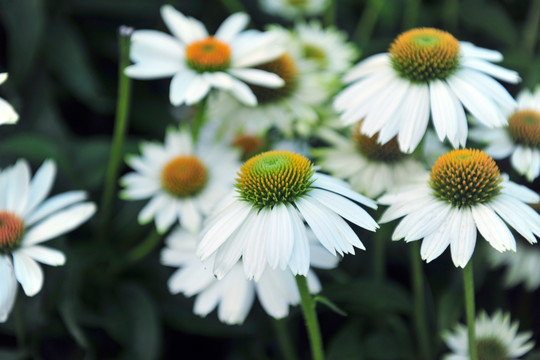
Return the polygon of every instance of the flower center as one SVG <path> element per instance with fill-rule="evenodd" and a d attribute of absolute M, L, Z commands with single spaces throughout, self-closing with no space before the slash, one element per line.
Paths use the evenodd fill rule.
<path fill-rule="evenodd" d="M 326 54 L 323 49 L 317 46 L 310 44 L 304 44 L 303 49 L 303 55 L 305 58 L 319 61 L 323 62 L 326 61 Z"/>
<path fill-rule="evenodd" d="M 291 203 L 307 192 L 309 187 L 313 181 L 311 179 L 314 172 L 311 162 L 306 158 L 298 154 L 285 151 L 269 151 L 256 156 L 247 161 L 241 168 L 238 174 L 236 187 L 242 199 L 251 203 L 257 208 L 270 207 L 280 203 Z"/>
<path fill-rule="evenodd" d="M 516 111 L 509 119 L 508 130 L 512 138 L 516 143 L 535 148 L 540 148 L 540 113 L 532 110 Z"/>
<path fill-rule="evenodd" d="M 474 149 L 459 149 L 447 153 L 439 157 L 432 169 L 430 176 L 430 185 L 433 190 L 436 197 L 451 204 L 456 207 L 469 206 L 490 201 L 499 194 L 501 187 L 499 186 L 502 180 L 500 177 L 500 172 L 494 160 L 482 151 Z"/>
<path fill-rule="evenodd" d="M 186 197 L 194 195 L 202 189 L 206 183 L 208 177 L 207 170 L 203 163 L 196 157 L 189 155 L 191 156 L 180 156 L 175 158 L 166 164 L 163 169 L 161 175 L 161 180 L 164 190 L 177 197 Z"/>
<path fill-rule="evenodd" d="M 295 90 L 297 82 L 297 71 L 295 63 L 291 56 L 285 54 L 274 60 L 257 66 L 255 68 L 276 74 L 284 80 L 285 84 L 279 88 L 270 88 L 254 85 L 249 86 L 257 98 L 260 105 L 276 102 L 290 96 Z"/>
<path fill-rule="evenodd" d="M 21 239 L 24 234 L 24 223 L 21 218 L 14 214 L 6 211 L 0 211 L 0 254 L 7 254 L 17 248 L 20 244 Z"/>
<path fill-rule="evenodd" d="M 397 137 L 395 137 L 388 142 L 382 145 L 377 142 L 378 133 L 371 137 L 365 135 L 360 132 L 362 121 L 361 121 L 353 128 L 353 139 L 358 150 L 366 157 L 371 160 L 379 162 L 388 162 L 386 163 L 396 162 L 401 160 L 407 155 L 400 151 L 399 146 L 397 141 Z"/>
<path fill-rule="evenodd" d="M 508 353 L 506 347 L 498 339 L 492 338 L 486 338 L 477 340 L 477 344 L 478 360 L 508 360 Z"/>
<path fill-rule="evenodd" d="M 246 134 L 239 134 L 233 139 L 232 146 L 239 148 L 242 152 L 242 159 L 246 159 L 261 151 L 265 144 L 265 142 L 263 138 L 257 136 Z"/>
<path fill-rule="evenodd" d="M 204 39 L 193 42 L 186 47 L 186 57 L 188 66 L 193 69 L 199 72 L 212 72 L 221 71 L 227 69 L 229 65 L 231 52 L 230 47 L 225 43 L 211 36 Z"/>
<path fill-rule="evenodd" d="M 396 72 L 402 77 L 416 83 L 439 79 L 443 80 L 447 78 L 458 68 L 459 62 L 459 42 L 450 34 L 444 31 L 432 28 L 419 28 L 407 31 L 398 36 L 391 45 L 389 50 L 392 65 Z"/>

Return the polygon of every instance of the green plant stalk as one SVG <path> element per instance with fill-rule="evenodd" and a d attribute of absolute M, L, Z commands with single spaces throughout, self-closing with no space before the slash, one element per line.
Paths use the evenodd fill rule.
<path fill-rule="evenodd" d="M 403 26 L 405 30 L 411 29 L 412 28 L 416 25 L 418 17 L 419 11 L 421 5 L 419 0 L 410 0 L 406 2 L 406 3 L 404 11 L 404 17 Z"/>
<path fill-rule="evenodd" d="M 323 15 L 323 22 L 326 28 L 327 27 L 334 26 L 335 24 L 336 9 L 335 2 L 337 0 L 330 0 L 328 5 Z"/>
<path fill-rule="evenodd" d="M 523 31 L 523 48 L 527 54 L 532 57 L 534 54 L 534 50 L 537 39 L 538 34 L 540 25 L 540 1 L 536 0 L 533 0 L 530 4 L 528 15 Z"/>
<path fill-rule="evenodd" d="M 381 282 L 383 281 L 386 275 L 386 241 L 381 235 L 385 235 L 383 232 L 379 231 L 374 234 L 374 247 L 373 251 L 374 253 L 373 257 L 374 261 L 373 266 L 374 266 L 373 271 L 374 277 L 376 281 Z"/>
<path fill-rule="evenodd" d="M 127 262 L 136 262 L 147 256 L 159 243 L 161 236 L 156 230 L 152 230 L 143 241 L 130 250 L 126 255 Z"/>
<path fill-rule="evenodd" d="M 316 304 L 309 291 L 306 276 L 298 275 L 295 277 L 301 300 L 301 305 L 310 342 L 313 360 L 324 360 L 324 354 L 320 330 L 315 309 Z"/>
<path fill-rule="evenodd" d="M 380 12 L 383 8 L 386 0 L 368 0 L 368 2 L 356 29 L 354 34 L 354 38 L 357 42 L 360 47 L 364 47 L 371 37 L 374 28 L 380 14 Z"/>
<path fill-rule="evenodd" d="M 426 360 L 431 359 L 430 350 L 430 343 L 427 319 L 425 309 L 425 296 L 424 289 L 425 291 L 424 276 L 422 266 L 422 261 L 420 255 L 420 246 L 417 240 L 410 245 L 410 254 L 412 271 L 411 275 L 414 295 L 414 308 L 415 328 L 422 358 Z"/>
<path fill-rule="evenodd" d="M 204 125 L 206 121 L 207 115 L 207 101 L 208 95 L 200 101 L 196 108 L 191 129 L 192 133 L 192 138 L 194 143 L 197 143 L 200 135 L 200 131 Z"/>
<path fill-rule="evenodd" d="M 476 339 L 475 334 L 475 297 L 474 288 L 473 269 L 472 258 L 463 270 L 464 293 L 465 299 L 466 315 L 468 330 L 469 352 L 470 360 L 478 360 Z"/>
<path fill-rule="evenodd" d="M 105 237 L 105 228 L 110 218 L 113 199 L 116 187 L 120 164 L 122 157 L 125 135 L 127 130 L 131 95 L 131 82 L 129 77 L 124 74 L 124 70 L 130 63 L 129 57 L 132 28 L 122 27 L 119 30 L 119 77 L 117 105 L 113 139 L 110 157 L 106 173 L 104 189 L 102 196 L 100 209 L 101 215 L 98 231 L 98 235 L 101 240 Z"/>
<path fill-rule="evenodd" d="M 289 335 L 288 330 L 286 324 L 287 318 L 281 319 L 272 319 L 278 341 L 284 360 L 298 360 L 293 347 L 290 334 Z"/>

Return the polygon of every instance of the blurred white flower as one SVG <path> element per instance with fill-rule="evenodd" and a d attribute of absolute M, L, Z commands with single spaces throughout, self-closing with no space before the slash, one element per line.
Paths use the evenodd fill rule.
<path fill-rule="evenodd" d="M 2 98 L 0 98 L 0 125 L 5 124 L 13 124 L 17 122 L 19 118 L 19 116 L 12 106 L 12 105 Z M 8 77 L 8 73 L 0 73 L 0 85 L 6 81 Z"/>
<path fill-rule="evenodd" d="M 493 267 L 504 267 L 505 271 L 504 282 L 507 287 L 517 286 L 518 284 L 523 283 L 526 290 L 530 292 L 534 291 L 540 287 L 540 250 L 535 246 L 530 246 L 522 245 L 518 243 L 516 253 L 501 253 L 494 251 L 489 251 L 488 257 Z"/>
<path fill-rule="evenodd" d="M 237 13 L 230 16 L 222 23 L 214 36 L 210 36 L 202 23 L 191 17 L 187 17 L 168 4 L 161 7 L 162 18 L 174 37 L 162 32 L 153 30 L 138 30 L 133 33 L 130 54 L 131 59 L 135 64 L 127 67 L 125 73 L 132 78 L 149 79 L 172 77 L 170 88 L 170 102 L 174 105 L 195 104 L 205 97 L 212 88 L 216 88 L 227 91 L 244 104 L 253 106 L 257 104 L 257 100 L 247 83 L 263 87 L 280 88 L 285 82 L 275 74 L 251 67 L 275 59 L 283 53 L 283 48 L 277 46 L 273 35 L 252 30 L 242 32 L 250 20 L 246 13 Z"/>
<path fill-rule="evenodd" d="M 293 20 L 302 17 L 319 15 L 329 6 L 330 0 L 259 0 L 259 4 L 264 11 L 270 14 L 281 16 L 281 17 Z"/>
<path fill-rule="evenodd" d="M 73 191 L 62 193 L 45 200 L 52 187 L 56 173 L 56 167 L 54 162 L 49 160 L 44 162 L 32 179 L 29 166 L 25 160 L 19 160 L 14 166 L 4 169 L 0 174 L 0 322 L 6 321 L 14 303 L 17 291 L 17 280 L 21 285 L 27 296 L 35 296 L 41 289 L 44 281 L 42 269 L 38 262 L 53 266 L 59 266 L 65 264 L 65 255 L 59 251 L 40 244 L 74 229 L 90 218 L 96 211 L 95 203 L 84 202 L 87 194 L 83 191 Z"/>

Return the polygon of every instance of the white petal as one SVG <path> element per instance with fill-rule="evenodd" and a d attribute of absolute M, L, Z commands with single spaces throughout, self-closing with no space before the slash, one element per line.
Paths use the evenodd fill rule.
<path fill-rule="evenodd" d="M 231 41 L 234 37 L 246 27 L 250 19 L 248 15 L 240 12 L 231 15 L 223 22 L 215 33 L 215 37 L 223 41 L 227 42 Z"/>
<path fill-rule="evenodd" d="M 465 42 L 461 41 L 460 44 L 460 51 L 464 56 L 478 58 L 493 62 L 499 62 L 503 60 L 503 55 L 498 51 L 493 50 L 475 46 L 475 45 L 469 42 Z"/>
<path fill-rule="evenodd" d="M 305 226 L 296 209 L 292 205 L 288 205 L 287 208 L 294 232 L 294 240 L 292 253 L 289 262 L 289 267 L 293 274 L 294 275 L 306 275 L 309 269 L 310 263 L 310 251 Z"/>
<path fill-rule="evenodd" d="M 165 23 L 169 29 L 175 36 L 186 44 L 188 44 L 194 41 L 202 39 L 208 35 L 204 26 L 201 22 L 195 19 L 186 17 L 180 12 L 170 5 L 165 5 L 161 7 L 161 15 Z"/>
<path fill-rule="evenodd" d="M 199 211 L 196 207 L 194 201 L 191 199 L 187 199 L 182 202 L 179 208 L 180 216 L 180 221 L 181 225 L 191 232 L 194 233 L 198 233 L 201 229 L 202 217 Z"/>
<path fill-rule="evenodd" d="M 271 233 L 268 237 L 266 245 L 266 251 L 268 263 L 272 269 L 276 269 L 279 266 L 283 270 L 287 267 L 293 248 L 294 240 L 294 231 L 292 227 L 293 225 L 291 221 L 287 210 L 287 206 L 283 204 L 277 204 L 272 210 L 270 230 Z"/>
<path fill-rule="evenodd" d="M 64 254 L 60 251 L 42 246 L 37 245 L 28 247 L 23 247 L 18 251 L 25 254 L 35 260 L 42 263 L 53 266 L 60 266 L 65 264 L 66 259 Z"/>
<path fill-rule="evenodd" d="M 210 84 L 206 81 L 204 77 L 198 77 L 193 81 L 191 82 L 189 87 L 186 92 L 184 99 L 186 105 L 192 105 L 198 102 L 207 95 L 210 90 Z"/>
<path fill-rule="evenodd" d="M 438 137 L 440 141 L 443 141 L 447 136 L 455 149 L 459 146 L 455 144 L 457 132 L 457 125 L 455 122 L 456 116 L 456 111 L 453 100 L 449 97 L 453 95 L 444 82 L 437 79 L 430 82 L 429 86 L 430 92 L 431 112 L 435 129 Z"/>
<path fill-rule="evenodd" d="M 481 59 L 469 58 L 464 58 L 460 65 L 466 68 L 471 68 L 485 73 L 504 81 L 511 83 L 517 83 L 521 81 L 519 74 L 515 71 L 504 68 Z"/>
<path fill-rule="evenodd" d="M 516 201 L 507 195 L 505 194 L 501 194 L 490 203 L 489 207 L 493 209 L 501 218 L 511 226 L 527 240 L 531 243 L 536 242 L 535 236 L 529 227 L 526 220 L 526 215 L 521 213 L 520 208 L 514 205 Z M 536 221 L 540 224 L 540 216 L 537 216 Z"/>
<path fill-rule="evenodd" d="M 259 301 L 267 313 L 274 318 L 279 319 L 288 315 L 289 309 L 289 303 L 290 299 L 299 297 L 294 278 L 290 272 L 278 271 L 280 270 L 274 271 L 268 269 L 256 284 L 256 289 Z"/>
<path fill-rule="evenodd" d="M 66 207 L 82 201 L 86 199 L 86 192 L 82 191 L 70 191 L 68 192 L 62 193 L 54 196 L 46 200 L 27 216 L 24 220 L 26 226 L 29 226 Z"/>
<path fill-rule="evenodd" d="M 454 219 L 453 224 L 448 225 L 451 227 L 457 229 L 459 235 L 451 239 L 451 254 L 453 262 L 455 266 L 464 268 L 467 264 L 472 256 L 475 247 L 477 232 L 471 211 L 469 208 L 464 207 Z"/>
<path fill-rule="evenodd" d="M 22 285 L 24 291 L 27 296 L 34 296 L 41 290 L 43 283 L 43 273 L 39 264 L 27 255 L 18 251 L 13 253 L 14 268 L 15 276 L 20 284 Z"/>
<path fill-rule="evenodd" d="M 194 82 L 196 82 L 199 78 L 195 72 L 191 71 L 182 71 L 174 75 L 171 81 L 170 87 L 170 91 L 169 96 L 171 104 L 178 106 L 184 103 L 189 90 Z"/>
<path fill-rule="evenodd" d="M 285 81 L 277 75 L 273 73 L 257 69 L 232 69 L 228 70 L 229 73 L 242 80 L 251 84 L 272 88 L 279 88 L 285 85 Z"/>
<path fill-rule="evenodd" d="M 150 79 L 167 78 L 172 76 L 176 73 L 185 69 L 180 63 L 163 62 L 164 61 L 159 63 L 139 63 L 131 65 L 125 68 L 124 73 L 129 77 L 136 79 Z"/>
<path fill-rule="evenodd" d="M 233 78 L 231 78 L 232 82 L 231 94 L 237 99 L 244 104 L 250 106 L 255 106 L 257 103 L 257 98 L 249 87 L 243 82 Z"/>
<path fill-rule="evenodd" d="M 514 168 L 521 174 L 525 174 L 529 168 L 532 157 L 532 149 L 527 147 L 517 146 L 514 151 L 511 157 L 511 163 Z"/>
<path fill-rule="evenodd" d="M 375 201 L 364 196 L 352 190 L 349 185 L 345 182 L 341 180 L 336 179 L 330 176 L 318 172 L 313 175 L 313 179 L 315 179 L 315 181 L 312 185 L 313 188 L 319 188 L 324 190 L 331 191 L 355 201 L 360 203 L 370 208 L 375 209 L 378 207 Z"/>
<path fill-rule="evenodd" d="M 6 185 L 7 193 L 5 194 L 6 198 L 5 203 L 5 210 L 14 213 L 18 215 L 22 214 L 27 204 L 30 180 L 30 169 L 28 163 L 23 160 L 19 160 L 14 166 L 6 171 L 9 171 L 7 179 L 8 184 Z"/>
<path fill-rule="evenodd" d="M 497 250 L 501 252 L 504 251 L 509 250 L 516 251 L 516 245 L 515 240 L 508 228 L 504 223 L 495 213 L 492 209 L 482 204 L 477 204 L 471 208 L 473 217 L 477 227 L 483 238 L 487 241 Z"/>
<path fill-rule="evenodd" d="M 272 240 L 270 238 L 273 214 L 271 209 L 263 208 L 258 213 L 256 219 L 256 223 L 253 224 L 253 231 L 252 235 L 248 240 L 243 250 L 242 258 L 243 262 L 244 270 L 246 277 L 251 280 L 258 281 L 266 268 L 267 258 L 266 254 L 267 242 Z"/>
<path fill-rule="evenodd" d="M 16 123 L 19 119 L 19 115 L 18 114 L 10 103 L 1 98 L 0 99 L 0 125 L 5 124 L 12 124 Z"/>
<path fill-rule="evenodd" d="M 380 70 L 390 67 L 389 54 L 387 53 L 382 53 L 380 54 L 373 55 L 363 60 L 358 64 L 353 67 L 342 79 L 344 83 L 348 83 L 356 80 Z"/>
<path fill-rule="evenodd" d="M 414 151 L 421 140 L 425 132 L 429 118 L 429 89 L 427 85 L 417 85 L 413 86 L 410 86 L 409 91 L 414 94 L 414 101 L 411 101 L 409 106 L 407 106 L 408 110 L 403 109 L 403 116 L 398 135 L 398 139 L 400 150 L 406 153 L 410 153 Z"/>
<path fill-rule="evenodd" d="M 523 202 L 533 204 L 540 203 L 540 195 L 534 191 L 530 189 L 525 186 L 517 184 L 513 182 L 505 180 L 502 184 L 502 192 L 510 195 L 518 199 Z"/>
<path fill-rule="evenodd" d="M 179 64 L 184 61 L 185 53 L 185 48 L 177 39 L 163 32 L 152 30 L 138 30 L 133 32 L 131 39 L 130 57 L 133 62 L 157 66 L 161 64 L 166 65 L 171 65 L 176 63 L 178 68 L 180 68 Z"/>
<path fill-rule="evenodd" d="M 7 319 L 13 307 L 17 292 L 17 283 L 15 277 L 11 260 L 8 256 L 4 255 L 0 255 L 0 323 L 5 322 Z"/>
<path fill-rule="evenodd" d="M 52 187 L 53 183 L 56 173 L 56 166 L 53 160 L 46 160 L 36 173 L 30 183 L 29 188 L 28 202 L 24 211 L 22 215 L 24 217 L 28 214 L 47 197 Z"/>
<path fill-rule="evenodd" d="M 168 196 L 164 203 L 163 207 L 157 210 L 155 217 L 155 223 L 157 231 L 161 234 L 166 232 L 173 224 L 178 218 L 179 204 L 180 200 Z"/>
<path fill-rule="evenodd" d="M 218 311 L 218 316 L 221 321 L 227 324 L 241 324 L 245 319 L 252 306 L 255 294 L 253 282 L 245 279 L 241 266 L 236 266 L 231 272 L 229 278 L 223 280 L 227 282 L 226 289 L 223 293 L 222 299 Z"/>

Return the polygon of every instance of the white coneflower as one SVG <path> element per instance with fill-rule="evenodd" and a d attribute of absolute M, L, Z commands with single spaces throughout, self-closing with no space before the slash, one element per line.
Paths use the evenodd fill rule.
<path fill-rule="evenodd" d="M 293 20 L 302 17 L 319 15 L 324 11 L 329 4 L 329 0 L 258 0 L 261 7 L 265 12 Z"/>
<path fill-rule="evenodd" d="M 448 139 L 455 149 L 466 144 L 468 126 L 463 106 L 482 123 L 489 127 L 500 127 L 508 123 L 503 113 L 515 107 L 515 101 L 501 85 L 490 76 L 516 84 L 520 79 L 517 73 L 490 63 L 503 60 L 499 52 L 477 47 L 470 43 L 460 42 L 447 32 L 431 28 L 419 28 L 407 31 L 398 36 L 391 45 L 388 53 L 374 55 L 361 62 L 344 77 L 344 81 L 351 84 L 335 98 L 334 107 L 342 113 L 341 118 L 345 125 L 352 124 L 363 119 L 361 131 L 370 137 L 379 132 L 379 142 L 384 144 L 396 135 L 402 152 L 412 152 L 420 142 L 426 130 L 431 113 L 433 125 L 440 140 Z"/>
<path fill-rule="evenodd" d="M 17 122 L 19 118 L 19 116 L 12 106 L 12 105 L 2 98 L 0 98 L 0 125 L 5 124 L 13 124 Z M 0 85 L 6 81 L 8 77 L 8 73 L 0 73 Z"/>
<path fill-rule="evenodd" d="M 508 287 L 512 287 L 522 283 L 527 291 L 531 292 L 534 291 L 540 287 L 540 249 L 530 246 L 518 244 L 517 249 L 515 253 L 501 253 L 494 251 L 489 251 L 488 258 L 494 267 L 505 267 L 504 284 Z"/>

